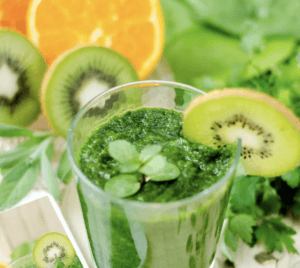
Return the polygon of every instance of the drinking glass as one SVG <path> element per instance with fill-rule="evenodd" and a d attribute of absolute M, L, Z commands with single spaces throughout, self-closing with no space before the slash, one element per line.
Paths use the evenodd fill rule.
<path fill-rule="evenodd" d="M 77 165 L 77 161 L 81 146 L 92 131 L 113 116 L 121 114 L 128 110 L 144 107 L 152 107 L 172 109 L 183 113 L 192 100 L 205 93 L 195 88 L 174 82 L 158 81 L 153 80 L 130 83 L 113 88 L 98 96 L 87 104 L 77 115 L 71 125 L 67 139 L 67 150 L 76 181 L 84 219 L 95 264 L 99 268 L 196 268 L 208 268 L 212 263 L 221 231 L 236 167 L 241 151 L 241 143 L 237 145 L 234 162 L 223 177 L 209 188 L 189 198 L 169 203 L 146 203 L 118 198 L 98 187 L 86 177 Z"/>

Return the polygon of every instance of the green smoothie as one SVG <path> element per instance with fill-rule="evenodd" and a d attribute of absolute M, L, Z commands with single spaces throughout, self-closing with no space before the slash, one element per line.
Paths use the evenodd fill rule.
<path fill-rule="evenodd" d="M 162 147 L 160 154 L 169 162 L 177 166 L 181 173 L 176 180 L 159 182 L 149 181 L 136 193 L 120 203 L 117 198 L 108 201 L 104 198 L 97 198 L 84 183 L 78 183 L 78 190 L 82 206 L 83 213 L 94 258 L 99 268 L 123 268 L 148 267 L 157 268 L 162 267 L 195 268 L 208 267 L 213 259 L 216 243 L 219 237 L 229 196 L 232 179 L 228 180 L 226 184 L 218 189 L 212 194 L 199 199 L 194 199 L 196 195 L 214 185 L 221 179 L 233 164 L 236 146 L 229 146 L 215 149 L 187 140 L 182 134 L 182 113 L 170 109 L 156 108 L 139 108 L 111 118 L 90 134 L 79 151 L 77 162 L 80 169 L 93 184 L 102 189 L 110 178 L 119 174 L 120 163 L 111 157 L 108 151 L 109 143 L 116 140 L 126 140 L 133 144 L 139 152 L 148 145 L 156 144 Z M 179 199 L 183 204 L 178 205 Z"/>

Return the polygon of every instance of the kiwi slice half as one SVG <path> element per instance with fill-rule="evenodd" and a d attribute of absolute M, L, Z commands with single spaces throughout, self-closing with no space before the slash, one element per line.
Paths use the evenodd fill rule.
<path fill-rule="evenodd" d="M 44 58 L 38 50 L 26 37 L 19 33 L 12 30 L 2 29 L 0 31 L 0 122 L 8 124 L 21 126 L 25 127 L 31 124 L 37 117 L 41 111 L 39 99 L 39 95 L 42 78 L 47 68 L 47 64 Z"/>
<path fill-rule="evenodd" d="M 49 267 L 54 266 L 56 259 L 58 258 L 66 265 L 71 265 L 73 262 L 76 254 L 71 242 L 68 237 L 62 234 L 56 232 L 52 232 L 46 234 L 40 238 L 39 238 L 34 247 L 33 252 L 33 258 L 36 265 L 40 268 Z"/>
<path fill-rule="evenodd" d="M 73 119 L 80 109 L 89 101 L 101 93 L 118 85 L 140 80 L 132 64 L 122 55 L 108 48 L 92 45 L 88 45 L 75 48 L 63 54 L 57 58 L 47 71 L 42 85 L 41 96 L 42 109 L 49 123 L 58 135 L 66 138 L 68 129 Z M 114 102 L 120 95 L 114 94 L 109 102 Z M 96 107 L 91 113 L 101 112 L 101 107 Z M 127 96 L 137 100 L 141 98 L 138 94 L 133 96 Z M 122 96 L 125 100 L 126 96 Z"/>
<path fill-rule="evenodd" d="M 273 177 L 282 175 L 294 169 L 300 163 L 300 121 L 292 112 L 277 100 L 266 94 L 247 89 L 223 89 L 221 90 L 215 90 L 197 98 L 191 103 L 185 113 L 183 123 L 183 134 L 192 140 L 197 141 L 212 147 L 219 148 L 236 142 L 238 138 L 241 138 L 243 147 L 242 156 L 243 165 L 246 173 L 250 175 L 269 177 Z"/>

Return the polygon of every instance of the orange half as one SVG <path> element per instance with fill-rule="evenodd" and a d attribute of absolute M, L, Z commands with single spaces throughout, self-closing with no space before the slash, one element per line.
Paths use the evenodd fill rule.
<path fill-rule="evenodd" d="M 113 49 L 127 58 L 134 66 L 141 80 L 146 78 L 152 72 L 162 55 L 164 43 L 164 26 L 163 17 L 159 0 L 99 0 L 95 1 L 83 0 L 31 0 L 28 10 L 27 25 L 28 37 L 40 50 L 49 64 L 59 55 L 65 51 L 79 44 L 95 44 Z"/>

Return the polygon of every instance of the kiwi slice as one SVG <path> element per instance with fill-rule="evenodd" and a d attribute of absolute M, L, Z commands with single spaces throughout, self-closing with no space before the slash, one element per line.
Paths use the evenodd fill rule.
<path fill-rule="evenodd" d="M 39 93 L 42 79 L 47 67 L 46 61 L 36 47 L 24 36 L 20 33 L 5 29 L 1 29 L 0 32 L 0 122 L 8 124 L 21 126 L 25 127 L 31 124 L 41 112 L 39 98 Z"/>
<path fill-rule="evenodd" d="M 48 267 L 54 266 L 56 259 L 58 258 L 66 265 L 70 265 L 72 264 L 76 254 L 71 242 L 70 242 L 69 238 L 62 234 L 54 232 L 48 233 L 43 236 L 39 238 L 34 247 L 33 252 L 33 258 L 35 263 L 39 268 Z"/>
<path fill-rule="evenodd" d="M 278 101 L 270 96 L 253 90 L 243 89 L 225 89 L 221 90 L 215 90 L 197 98 L 191 103 L 185 113 L 183 123 L 183 134 L 192 140 L 200 142 L 209 146 L 219 148 L 228 144 L 235 143 L 241 137 L 243 147 L 242 158 L 244 169 L 247 174 L 268 177 L 273 177 L 282 175 L 294 169 L 300 163 L 300 121 L 291 111 Z"/>
<path fill-rule="evenodd" d="M 42 109 L 49 123 L 58 135 L 66 138 L 68 129 L 73 119 L 78 112 L 85 104 L 96 96 L 105 91 L 119 85 L 139 80 L 137 73 L 131 63 L 124 57 L 120 54 L 108 48 L 93 45 L 89 45 L 73 49 L 63 54 L 51 65 L 46 74 L 42 86 L 41 97 Z M 121 97 L 123 97 L 125 102 L 126 97 L 131 98 L 133 102 L 142 98 L 140 94 L 129 96 L 119 94 L 113 94 L 111 98 L 104 103 L 102 108 L 106 105 L 110 105 Z M 101 107 L 96 107 L 90 111 L 91 115 L 101 114 Z"/>

